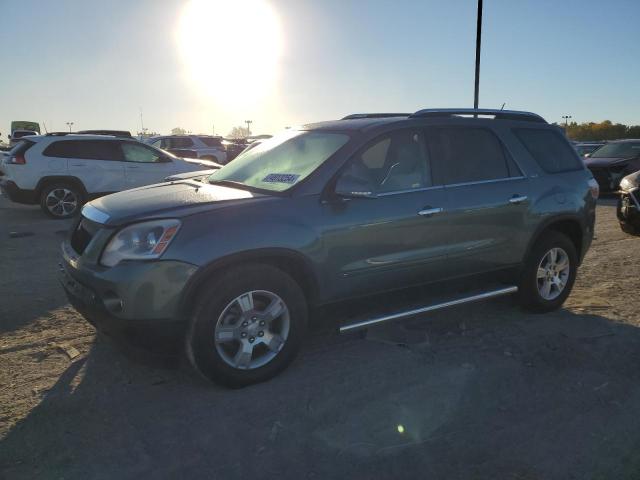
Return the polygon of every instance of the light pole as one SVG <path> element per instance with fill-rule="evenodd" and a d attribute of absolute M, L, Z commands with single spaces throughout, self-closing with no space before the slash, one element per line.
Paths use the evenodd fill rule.
<path fill-rule="evenodd" d="M 67 127 L 68 125 L 69 131 L 70 133 L 72 129 L 72 127 L 74 124 L 74 122 L 66 122 Z"/>
<path fill-rule="evenodd" d="M 253 122 L 252 120 L 245 120 L 245 122 L 247 125 L 247 136 L 250 136 L 251 134 L 251 132 L 250 127 Z"/>
<path fill-rule="evenodd" d="M 565 121 L 565 130 L 568 126 L 568 120 L 572 118 L 572 116 L 568 115 L 563 115 L 562 117 Z"/>
<path fill-rule="evenodd" d="M 474 100 L 474 109 L 478 109 L 479 97 L 479 87 L 480 65 L 481 43 L 482 18 L 483 0 L 478 0 L 477 13 L 477 24 L 476 45 L 475 68 L 475 77 Z"/>

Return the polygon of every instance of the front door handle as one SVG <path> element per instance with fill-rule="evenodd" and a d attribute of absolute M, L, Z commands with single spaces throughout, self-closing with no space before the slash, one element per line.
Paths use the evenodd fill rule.
<path fill-rule="evenodd" d="M 518 195 L 514 195 L 509 199 L 509 203 L 514 204 L 519 204 L 524 202 L 529 198 L 526 196 Z"/>
<path fill-rule="evenodd" d="M 133 169 L 135 169 L 140 168 L 136 165 L 130 165 L 126 168 Z"/>
<path fill-rule="evenodd" d="M 443 210 L 443 208 L 426 208 L 420 211 L 419 210 L 418 215 L 426 217 L 429 217 L 435 214 L 441 213 Z"/>

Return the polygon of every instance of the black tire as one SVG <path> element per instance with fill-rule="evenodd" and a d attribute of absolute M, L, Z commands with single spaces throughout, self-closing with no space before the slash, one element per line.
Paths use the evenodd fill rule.
<path fill-rule="evenodd" d="M 65 219 L 73 217 L 79 213 L 84 202 L 84 196 L 82 190 L 76 185 L 72 183 L 61 182 L 47 185 L 40 191 L 40 205 L 42 210 L 51 217 L 58 219 Z M 52 199 L 51 195 L 55 195 L 61 200 L 73 200 L 73 202 L 63 202 L 54 207 L 52 203 Z M 67 194 L 56 194 L 56 192 L 70 192 Z M 73 205 L 73 209 L 69 208 Z"/>
<path fill-rule="evenodd" d="M 308 313 L 305 297 L 300 287 L 288 274 L 270 265 L 252 264 L 233 268 L 222 273 L 203 287 L 196 300 L 186 337 L 186 351 L 188 359 L 194 368 L 206 378 L 216 383 L 234 388 L 238 388 L 268 380 L 282 371 L 293 361 L 302 343 L 306 329 Z M 219 317 L 234 300 L 245 293 L 253 291 L 265 291 L 274 293 L 282 300 L 288 309 L 289 317 L 288 336 L 274 357 L 264 365 L 249 369 L 236 368 L 228 363 L 216 348 L 215 332 Z M 261 345 L 258 338 L 254 348 Z"/>
<path fill-rule="evenodd" d="M 640 225 L 631 223 L 624 222 L 620 221 L 620 227 L 623 232 L 631 235 L 638 236 L 640 235 Z"/>
<path fill-rule="evenodd" d="M 578 255 L 574 243 L 564 234 L 550 230 L 542 236 L 531 249 L 522 272 L 519 284 L 518 299 L 523 308 L 536 313 L 544 313 L 558 309 L 564 302 L 571 292 L 576 277 L 578 264 Z M 549 300 L 544 298 L 538 288 L 538 268 L 546 254 L 554 248 L 559 248 L 566 252 L 569 262 L 569 272 L 564 288 L 557 297 Z"/>

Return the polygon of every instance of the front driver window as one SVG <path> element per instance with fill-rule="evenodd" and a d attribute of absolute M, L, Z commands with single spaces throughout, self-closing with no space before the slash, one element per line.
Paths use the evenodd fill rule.
<path fill-rule="evenodd" d="M 122 143 L 122 148 L 124 155 L 125 161 L 141 163 L 155 163 L 160 162 L 160 155 L 152 149 L 139 144 L 132 143 L 126 142 L 128 143 Z"/>
<path fill-rule="evenodd" d="M 416 130 L 402 130 L 382 137 L 376 140 L 353 158 L 343 175 L 349 176 L 352 181 L 361 186 L 363 191 L 370 191 L 377 194 L 411 190 L 432 186 L 426 146 L 422 133 Z"/>

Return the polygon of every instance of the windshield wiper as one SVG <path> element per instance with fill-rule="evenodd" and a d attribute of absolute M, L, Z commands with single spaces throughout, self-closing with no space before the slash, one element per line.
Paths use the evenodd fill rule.
<path fill-rule="evenodd" d="M 240 182 L 228 180 L 217 180 L 213 179 L 213 180 L 209 179 L 208 182 L 209 184 L 213 184 L 232 187 L 251 191 L 255 190 L 255 188 Z"/>

